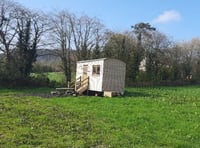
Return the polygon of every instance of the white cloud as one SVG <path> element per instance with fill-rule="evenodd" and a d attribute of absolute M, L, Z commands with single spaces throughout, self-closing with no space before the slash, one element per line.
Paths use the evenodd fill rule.
<path fill-rule="evenodd" d="M 181 14 L 178 12 L 174 10 L 168 10 L 170 11 L 166 11 L 164 12 L 155 19 L 154 18 L 153 23 L 166 23 L 174 21 L 180 21 L 181 19 Z"/>

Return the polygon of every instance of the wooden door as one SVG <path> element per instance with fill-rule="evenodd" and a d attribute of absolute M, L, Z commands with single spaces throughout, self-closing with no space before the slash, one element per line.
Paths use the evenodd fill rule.
<path fill-rule="evenodd" d="M 82 78 L 84 79 L 88 77 L 87 73 L 88 71 L 88 65 L 83 65 L 83 69 Z"/>

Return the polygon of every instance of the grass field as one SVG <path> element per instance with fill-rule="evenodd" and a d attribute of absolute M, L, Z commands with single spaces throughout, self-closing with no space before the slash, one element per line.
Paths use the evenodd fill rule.
<path fill-rule="evenodd" d="M 63 73 L 61 72 L 48 72 L 46 73 L 32 73 L 31 76 L 34 77 L 41 77 L 41 76 L 49 78 L 50 81 L 55 81 L 59 83 L 64 83 L 65 81 L 65 77 Z"/>
<path fill-rule="evenodd" d="M 61 72 L 49 72 L 48 74 L 47 72 L 47 76 L 51 81 L 55 81 L 61 83 L 62 83 L 66 81 L 65 78 L 64 74 Z"/>
<path fill-rule="evenodd" d="M 28 96 L 28 94 L 34 94 L 51 91 L 48 89 L 28 89 L 20 90 L 0 89 L 0 147 L 4 148 L 15 147 L 88 147 L 148 147 L 178 147 L 182 148 L 195 147 L 200 147 L 200 86 L 188 86 L 186 87 L 170 87 L 148 88 L 127 88 L 125 96 L 113 98 L 93 97 L 82 96 L 78 97 L 52 98 L 43 98 L 35 96 Z"/>

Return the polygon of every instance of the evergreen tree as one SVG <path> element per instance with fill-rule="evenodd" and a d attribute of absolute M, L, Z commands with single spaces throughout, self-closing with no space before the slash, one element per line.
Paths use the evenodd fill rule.
<path fill-rule="evenodd" d="M 16 46 L 17 48 L 15 55 L 15 58 L 17 66 L 20 76 L 20 77 L 25 78 L 29 75 L 32 69 L 32 65 L 36 60 L 36 48 L 33 44 L 32 47 L 30 43 L 31 25 L 31 21 L 29 18 L 26 22 L 26 23 L 25 27 L 22 26 L 20 30 L 19 28 L 18 35 L 18 41 Z"/>
<path fill-rule="evenodd" d="M 152 26 L 148 23 L 144 23 L 142 22 L 137 24 L 136 23 L 133 27 L 132 25 L 131 28 L 135 29 L 133 30 L 137 37 L 137 49 L 135 50 L 133 55 L 132 56 L 131 61 L 132 65 L 131 63 L 132 69 L 131 67 L 133 75 L 132 76 L 132 80 L 135 80 L 137 76 L 139 73 L 139 67 L 141 62 L 145 57 L 145 50 L 142 45 L 142 40 L 144 36 L 149 36 L 149 32 L 157 30 L 153 27 L 150 27 Z"/>

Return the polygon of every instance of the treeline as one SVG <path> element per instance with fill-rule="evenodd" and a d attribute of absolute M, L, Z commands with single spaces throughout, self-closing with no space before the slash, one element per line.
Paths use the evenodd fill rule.
<path fill-rule="evenodd" d="M 28 9 L 15 2 L 8 0 L 1 0 L 0 3 L 0 85 L 4 85 L 6 83 L 13 83 L 17 85 L 25 81 L 30 80 L 30 73 L 32 72 L 34 63 L 36 67 L 43 67 L 36 64 L 38 56 L 46 56 L 44 55 L 38 55 L 38 50 L 44 49 L 48 49 L 48 53 L 46 53 L 60 58 L 60 66 L 66 77 L 66 83 L 72 81 L 72 72 L 75 72 L 76 61 L 81 60 L 85 60 L 105 57 L 108 58 L 116 58 L 124 61 L 127 65 L 126 80 L 128 85 L 132 85 L 145 82 L 158 83 L 156 84 L 167 82 L 191 82 L 198 83 L 200 79 L 200 39 L 192 39 L 191 41 L 179 43 L 175 42 L 164 34 L 158 31 L 148 23 L 143 23 L 143 22 L 130 26 L 130 30 L 122 33 L 109 31 L 97 18 L 92 18 L 86 15 L 78 15 L 65 11 L 47 13 L 41 12 L 36 12 Z"/>

